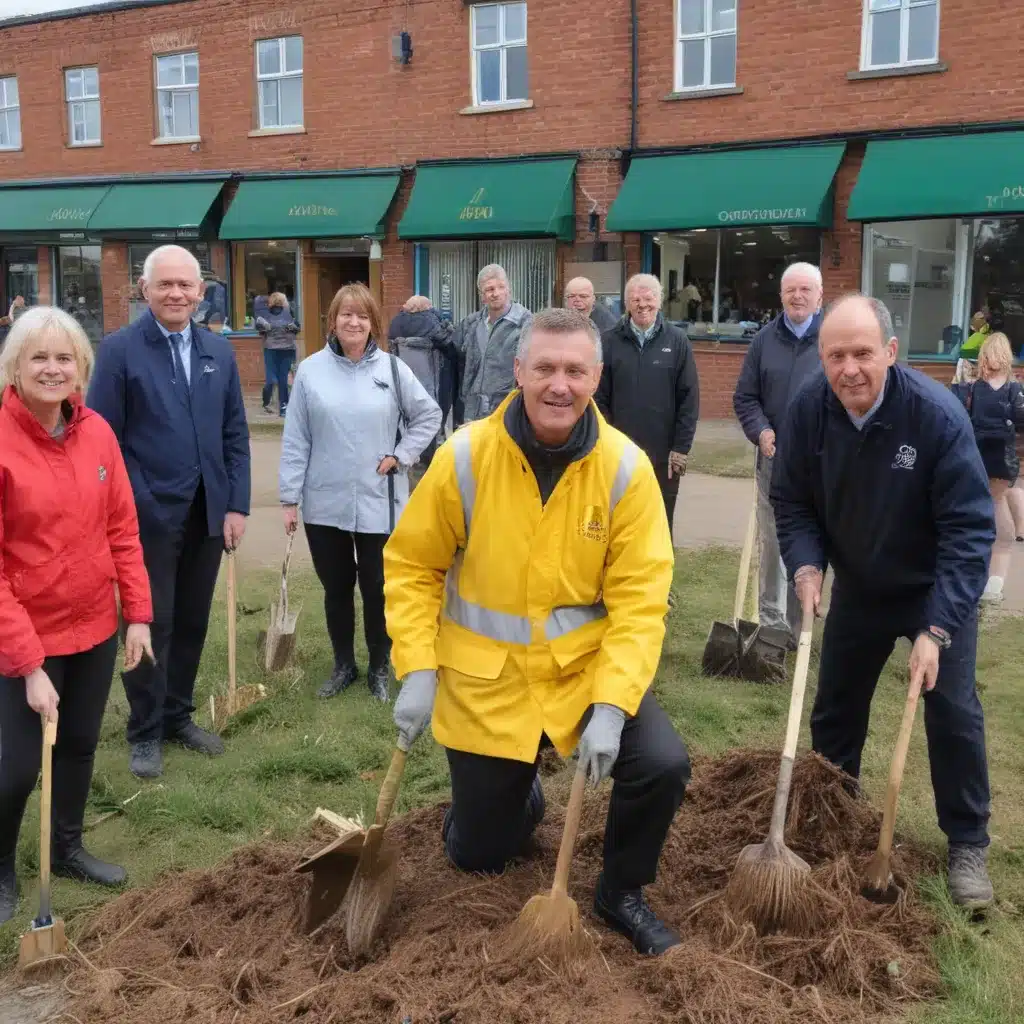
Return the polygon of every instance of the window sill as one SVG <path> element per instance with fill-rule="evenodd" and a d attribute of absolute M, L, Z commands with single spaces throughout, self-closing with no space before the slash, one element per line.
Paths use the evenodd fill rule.
<path fill-rule="evenodd" d="M 102 140 L 92 141 L 78 143 L 67 143 L 65 148 L 72 149 L 98 148 L 103 146 Z"/>
<path fill-rule="evenodd" d="M 457 112 L 461 115 L 475 115 L 497 113 L 534 108 L 534 100 L 517 100 L 507 102 L 464 107 Z"/>
<path fill-rule="evenodd" d="M 16 147 L 0 147 L 0 153 L 9 153 L 22 152 L 24 147 L 18 146 Z"/>
<path fill-rule="evenodd" d="M 848 80 L 853 81 L 895 77 L 905 77 L 926 74 L 942 73 L 948 71 L 948 64 L 943 61 L 937 61 L 929 64 L 913 65 L 872 69 L 866 69 L 848 72 L 846 76 Z"/>
<path fill-rule="evenodd" d="M 193 136 L 191 137 L 165 137 L 153 139 L 150 144 L 152 146 L 177 145 L 184 145 L 202 143 L 202 136 Z"/>
<path fill-rule="evenodd" d="M 662 97 L 663 101 L 695 100 L 737 95 L 743 95 L 744 87 L 732 86 L 730 87 L 713 87 L 672 92 Z"/>
<path fill-rule="evenodd" d="M 268 137 L 273 136 L 306 134 L 305 126 L 290 126 L 265 128 L 250 130 L 247 134 L 249 138 Z"/>

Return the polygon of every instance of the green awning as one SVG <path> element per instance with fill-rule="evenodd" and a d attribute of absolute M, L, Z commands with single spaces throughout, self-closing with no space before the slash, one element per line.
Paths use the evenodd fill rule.
<path fill-rule="evenodd" d="M 196 237 L 223 185 L 223 181 L 212 182 L 142 183 L 120 184 L 112 186 L 92 214 L 88 226 L 91 233 L 128 236 L 132 234 L 166 232 L 172 236 L 180 237 L 186 235 Z"/>
<path fill-rule="evenodd" d="M 938 137 L 869 142 L 849 206 L 848 219 L 866 221 L 995 214 L 1024 211 L 1024 132 L 1000 132 Z"/>
<path fill-rule="evenodd" d="M 400 174 L 343 175 L 326 177 L 282 178 L 242 181 L 223 219 L 219 238 L 229 240 L 384 236 L 387 212 L 399 184 Z"/>
<path fill-rule="evenodd" d="M 89 220 L 109 190 L 109 186 L 35 188 L 13 185 L 0 190 L 0 238 L 8 241 L 13 239 L 36 240 L 42 242 L 86 237 Z"/>
<path fill-rule="evenodd" d="M 845 143 L 633 158 L 624 183 L 608 214 L 606 226 L 609 231 L 646 231 L 776 224 L 828 227 L 832 222 L 832 181 L 844 153 Z"/>
<path fill-rule="evenodd" d="M 554 160 L 492 161 L 474 161 L 418 167 L 410 201 L 398 229 L 399 237 L 406 239 L 450 239 L 496 237 L 554 237 L 569 241 L 575 237 L 574 186 L 575 159 Z"/>

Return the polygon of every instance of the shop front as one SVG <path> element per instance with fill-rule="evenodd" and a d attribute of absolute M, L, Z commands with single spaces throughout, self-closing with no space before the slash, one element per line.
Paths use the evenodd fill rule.
<path fill-rule="evenodd" d="M 850 201 L 848 220 L 863 222 L 862 290 L 884 301 L 892 313 L 901 359 L 924 364 L 954 363 L 973 330 L 1005 332 L 1018 359 L 1024 348 L 1024 132 L 1007 132 L 870 142 Z"/>
<path fill-rule="evenodd" d="M 793 262 L 821 263 L 822 231 L 832 225 L 834 199 L 833 180 L 846 147 L 842 143 L 683 154 L 634 158 L 607 219 L 607 230 L 644 233 L 644 269 L 658 276 L 663 286 L 665 317 L 682 325 L 693 340 L 744 342 L 781 310 L 779 294 L 782 271 Z"/>
<path fill-rule="evenodd" d="M 558 242 L 571 242 L 575 236 L 575 158 L 561 159 L 466 161 L 418 164 L 411 197 L 398 228 L 398 238 L 415 242 L 415 293 L 427 295 L 441 314 L 457 322 L 480 307 L 475 278 L 482 267 L 494 263 L 501 265 L 508 276 L 512 298 L 533 311 L 555 304 L 560 282 Z"/>
<path fill-rule="evenodd" d="M 381 299 L 381 245 L 388 211 L 401 178 L 398 169 L 377 172 L 242 180 L 221 222 L 219 238 L 231 244 L 232 283 L 229 318 L 234 334 L 255 338 L 254 304 L 257 297 L 280 291 L 286 296 L 299 327 L 300 355 L 319 347 L 328 333 L 327 312 L 335 292 L 346 283 L 363 282 Z"/>

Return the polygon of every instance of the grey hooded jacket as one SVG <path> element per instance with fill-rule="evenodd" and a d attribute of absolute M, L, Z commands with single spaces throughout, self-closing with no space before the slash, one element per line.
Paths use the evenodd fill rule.
<path fill-rule="evenodd" d="M 394 479 L 395 521 L 408 501 L 408 469 L 437 434 L 441 421 L 441 411 L 406 364 L 395 359 L 400 378 L 402 408 L 401 441 L 395 445 L 400 413 L 393 382 L 391 358 L 371 344 L 358 364 L 338 354 L 328 345 L 299 364 L 286 414 L 279 472 L 280 501 L 283 505 L 300 504 L 304 522 L 361 533 L 384 534 L 389 533 L 388 478 L 375 472 L 383 456 L 395 454 L 401 466 Z"/>
<path fill-rule="evenodd" d="M 527 308 L 516 302 L 512 302 L 508 312 L 491 328 L 485 344 L 481 346 L 481 332 L 487 329 L 487 308 L 474 312 L 459 323 L 452 338 L 459 357 L 461 412 L 459 423 L 483 418 L 489 416 L 515 387 L 513 364 L 521 332 L 533 316 Z"/>

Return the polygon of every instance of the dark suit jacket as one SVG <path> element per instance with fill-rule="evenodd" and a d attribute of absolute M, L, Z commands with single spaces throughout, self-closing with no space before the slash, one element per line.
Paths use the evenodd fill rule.
<path fill-rule="evenodd" d="M 230 341 L 191 322 L 191 384 L 187 390 L 175 377 L 172 351 L 149 310 L 140 319 L 105 338 L 99 347 L 87 404 L 104 417 L 114 430 L 122 449 L 134 492 L 142 532 L 182 527 L 200 479 L 204 485 L 209 536 L 220 535 L 226 512 L 250 513 L 250 460 L 249 435 L 236 359 Z"/>

